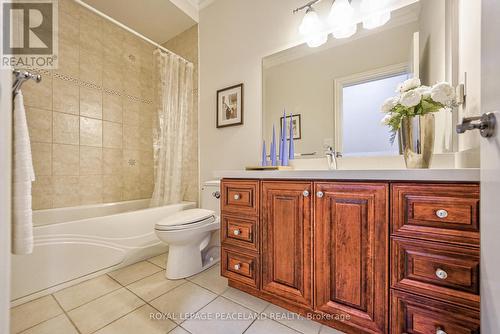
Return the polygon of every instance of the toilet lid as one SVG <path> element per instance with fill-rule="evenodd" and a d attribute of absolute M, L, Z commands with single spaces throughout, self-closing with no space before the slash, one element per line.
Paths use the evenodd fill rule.
<path fill-rule="evenodd" d="M 166 217 L 161 220 L 156 224 L 155 228 L 159 230 L 165 230 L 187 228 L 210 223 L 215 221 L 215 212 L 210 210 L 202 209 L 191 209 L 187 210 L 181 211 Z"/>

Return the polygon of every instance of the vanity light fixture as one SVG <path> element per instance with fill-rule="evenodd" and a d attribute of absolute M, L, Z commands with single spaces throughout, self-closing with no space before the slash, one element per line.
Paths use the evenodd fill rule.
<path fill-rule="evenodd" d="M 299 28 L 299 32 L 304 38 L 309 47 L 318 47 L 327 42 L 329 31 L 336 39 L 348 38 L 354 35 L 357 31 L 357 24 L 354 19 L 359 16 L 355 14 L 355 10 L 351 3 L 353 0 L 333 0 L 328 19 L 328 26 L 323 24 L 313 6 L 323 0 L 311 0 L 304 5 L 293 10 L 294 14 L 306 9 L 305 15 Z M 391 18 L 391 12 L 389 4 L 392 0 L 361 0 L 360 9 L 364 29 L 374 29 L 382 26 L 388 22 Z"/>
<path fill-rule="evenodd" d="M 306 42 L 309 47 L 318 47 L 322 45 L 326 42 L 328 38 L 328 34 L 325 29 L 325 28 L 318 15 L 311 5 L 307 5 L 306 13 L 299 28 L 300 34 L 305 37 Z"/>
<path fill-rule="evenodd" d="M 332 34 L 335 38 L 339 39 L 346 38 L 350 37 L 356 33 L 357 29 L 357 24 L 353 22 L 354 14 L 354 9 L 351 4 L 351 0 L 334 0 L 331 7 L 330 13 L 328 17 L 328 22 L 332 29 Z"/>
<path fill-rule="evenodd" d="M 363 27 L 369 30 L 377 28 L 382 26 L 386 24 L 390 20 L 391 16 L 391 12 L 388 8 L 389 0 L 361 0 L 361 11 L 365 14 L 365 18 L 363 20 Z"/>

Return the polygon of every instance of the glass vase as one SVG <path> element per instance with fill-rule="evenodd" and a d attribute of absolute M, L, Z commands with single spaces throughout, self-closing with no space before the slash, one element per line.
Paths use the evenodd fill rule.
<path fill-rule="evenodd" d="M 400 130 L 400 135 L 403 153 L 407 169 L 408 168 L 429 168 L 434 150 L 435 124 L 435 119 L 434 114 L 430 113 L 422 116 L 408 117 L 403 117 L 402 120 Z"/>

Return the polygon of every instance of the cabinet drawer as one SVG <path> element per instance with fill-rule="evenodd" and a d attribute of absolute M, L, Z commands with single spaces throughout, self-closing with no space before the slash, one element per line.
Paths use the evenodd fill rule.
<path fill-rule="evenodd" d="M 392 297 L 391 304 L 391 334 L 398 334 L 406 333 L 411 334 L 434 334 L 438 333 L 457 334 L 479 334 L 480 330 L 480 323 L 479 312 L 465 308 L 463 308 L 425 298 L 403 293 L 393 290 L 391 293 Z"/>
<path fill-rule="evenodd" d="M 393 262 L 391 283 L 392 287 L 411 292 L 479 309 L 479 249 L 474 249 L 441 244 L 432 242 L 416 241 L 393 237 L 391 250 Z"/>
<path fill-rule="evenodd" d="M 259 244 L 258 239 L 259 234 L 258 231 L 258 221 L 257 217 L 249 217 L 245 218 L 223 214 L 221 219 L 222 223 L 222 242 L 225 244 L 243 248 L 258 252 L 258 248 Z"/>
<path fill-rule="evenodd" d="M 255 288 L 258 288 L 259 279 L 259 267 L 258 258 L 255 256 L 234 251 L 223 247 L 221 251 L 222 261 L 222 276 L 242 283 Z"/>
<path fill-rule="evenodd" d="M 223 180 L 221 188 L 222 189 L 221 200 L 222 205 L 221 208 L 222 212 L 241 214 L 257 215 L 259 206 L 259 181 L 245 180 Z"/>
<path fill-rule="evenodd" d="M 479 186 L 475 184 L 459 184 L 455 185 L 441 184 L 392 184 L 392 235 L 448 242 L 465 245 L 479 245 Z"/>

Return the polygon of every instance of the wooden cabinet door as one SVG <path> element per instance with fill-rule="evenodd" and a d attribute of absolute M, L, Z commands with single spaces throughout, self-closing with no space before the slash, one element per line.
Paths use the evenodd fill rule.
<path fill-rule="evenodd" d="M 308 182 L 280 182 L 264 181 L 262 185 L 262 262 L 262 290 L 269 293 L 308 307 L 312 307 L 312 237 L 311 210 L 312 184 Z"/>
<path fill-rule="evenodd" d="M 341 330 L 346 325 L 356 327 L 361 331 L 373 333 L 387 333 L 389 308 L 388 269 L 388 233 L 389 229 L 388 212 L 388 185 L 381 183 L 315 183 L 314 259 L 315 263 L 315 310 L 329 315 Z M 344 324 L 338 323 L 335 317 L 350 318 Z"/>

